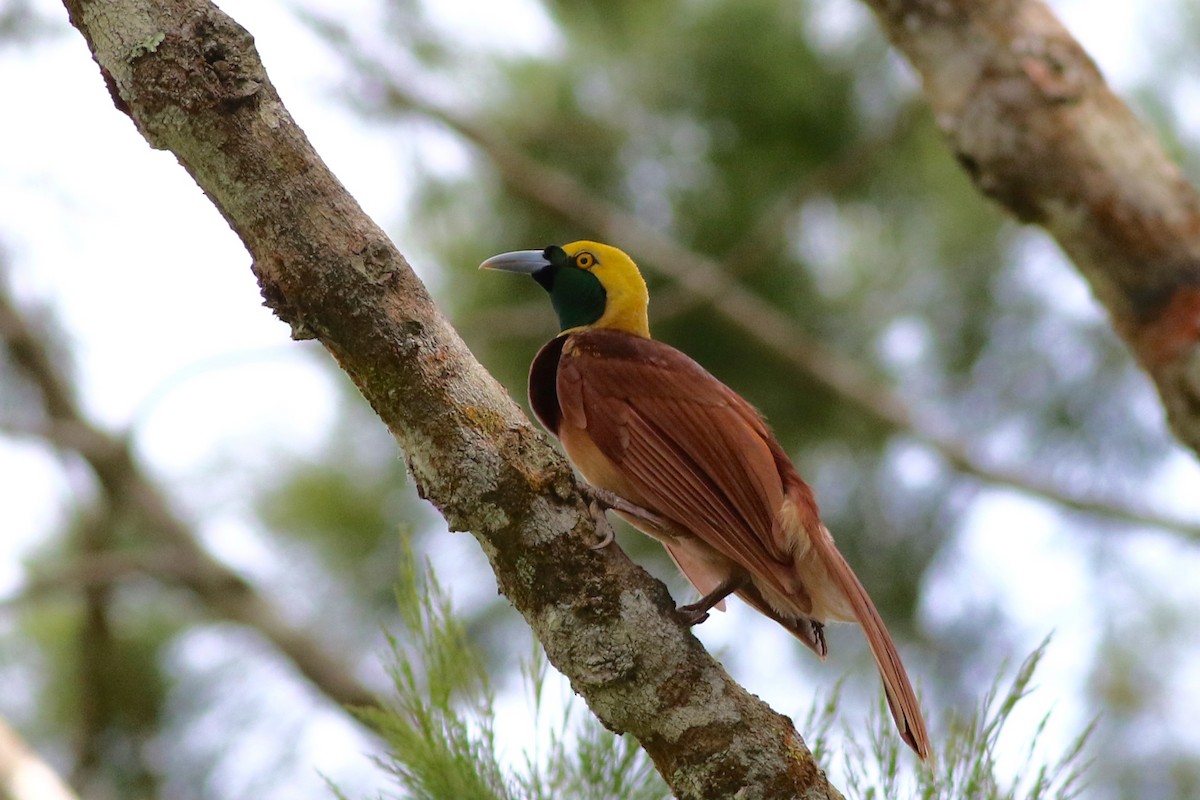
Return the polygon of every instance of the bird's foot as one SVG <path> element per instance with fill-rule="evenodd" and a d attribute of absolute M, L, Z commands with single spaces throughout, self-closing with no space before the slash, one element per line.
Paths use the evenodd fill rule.
<path fill-rule="evenodd" d="M 689 627 L 697 625 L 705 621 L 710 616 L 709 612 L 710 606 L 706 606 L 703 600 L 699 602 L 677 607 L 676 612 L 677 616 Z"/>
<path fill-rule="evenodd" d="M 609 508 L 654 522 L 661 519 L 657 515 L 630 502 L 611 491 L 587 484 L 581 484 L 580 489 L 587 499 L 598 529 L 603 531 L 603 536 L 600 542 L 589 546 L 592 550 L 600 550 L 611 544 L 615 538 L 615 532 L 605 513 Z"/>
<path fill-rule="evenodd" d="M 605 515 L 605 510 L 603 506 L 593 499 L 589 501 L 589 509 L 595 522 L 597 531 L 603 535 L 599 543 L 589 544 L 588 548 L 592 550 L 601 550 L 609 546 L 615 539 L 615 532 L 611 524 Z"/>
<path fill-rule="evenodd" d="M 694 603 L 678 607 L 676 612 L 689 627 L 699 624 L 707 619 L 712 608 L 716 606 L 731 594 L 746 585 L 749 580 L 748 576 L 744 574 L 735 574 L 729 576 L 709 592 Z"/>
<path fill-rule="evenodd" d="M 669 521 L 654 512 L 637 505 L 623 498 L 612 491 L 587 484 L 581 484 L 581 491 L 592 502 L 599 505 L 603 510 L 612 509 L 646 521 L 657 528 L 669 530 L 674 527 Z"/>

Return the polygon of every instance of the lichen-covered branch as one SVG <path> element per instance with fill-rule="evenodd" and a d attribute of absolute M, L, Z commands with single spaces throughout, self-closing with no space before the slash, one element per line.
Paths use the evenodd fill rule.
<path fill-rule="evenodd" d="M 1200 198 L 1149 132 L 1107 85 L 1093 61 L 1041 0 L 864 0 L 877 15 L 890 39 L 922 75 L 926 97 L 957 158 L 981 190 L 1022 220 L 1044 226 L 1072 259 L 1112 317 L 1116 329 L 1156 383 L 1176 436 L 1194 451 L 1200 452 Z"/>
<path fill-rule="evenodd" d="M 345 369 L 402 446 L 420 491 L 443 512 L 452 529 L 472 531 L 492 563 L 500 588 L 529 622 L 550 657 L 607 727 L 635 734 L 679 798 L 752 797 L 841 797 L 820 772 L 791 724 L 733 682 L 676 617 L 666 588 L 628 561 L 618 547 L 590 551 L 596 527 L 577 493 L 572 472 L 462 344 L 402 257 L 325 167 L 288 114 L 262 68 L 249 34 L 205 0 L 66 0 L 73 24 L 85 35 L 117 107 L 129 115 L 152 146 L 172 150 L 247 245 L 267 304 L 301 337 L 317 337 Z"/>

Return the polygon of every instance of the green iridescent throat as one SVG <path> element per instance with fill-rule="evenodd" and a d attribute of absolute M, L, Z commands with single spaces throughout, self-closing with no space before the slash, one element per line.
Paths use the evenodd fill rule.
<path fill-rule="evenodd" d="M 591 324 L 600 319 L 606 308 L 606 291 L 597 277 L 592 273 L 573 266 L 562 267 L 551 265 L 534 274 L 534 278 L 547 290 L 560 322 L 560 331 Z"/>

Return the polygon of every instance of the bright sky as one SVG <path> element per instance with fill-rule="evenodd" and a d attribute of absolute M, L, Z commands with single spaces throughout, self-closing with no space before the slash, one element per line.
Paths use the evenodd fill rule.
<path fill-rule="evenodd" d="M 66 27 L 62 7 L 47 0 L 34 4 L 65 25 L 59 37 L 35 47 L 0 49 L 0 107 L 10 111 L 0 133 L 0 240 L 9 252 L 12 280 L 22 300 L 48 302 L 70 337 L 86 408 L 109 426 L 134 427 L 139 452 L 186 505 L 207 512 L 222 501 L 220 466 L 241 459 L 257 464 L 277 452 L 301 452 L 317 444 L 335 408 L 331 383 L 260 302 L 246 251 L 171 154 L 150 150 L 127 118 L 115 111 L 81 38 Z M 370 126 L 340 106 L 334 93 L 337 81 L 321 46 L 276 0 L 227 0 L 220 5 L 253 33 L 275 84 L 291 111 L 330 165 L 370 214 L 388 228 L 400 219 L 406 168 L 389 131 Z M 1011 597 L 1016 613 L 1029 622 L 1030 646 L 1072 611 L 1086 566 L 1040 506 L 1004 493 L 991 493 L 975 512 L 958 567 L 978 574 L 980 591 L 1004 591 L 996 575 L 1044 566 L 1035 584 L 1056 588 L 1042 597 Z M 43 448 L 0 438 L 0 598 L 14 591 L 23 580 L 20 557 L 54 528 L 66 499 L 85 483 L 69 483 Z M 1052 3 L 1118 88 L 1133 84 L 1147 67 L 1143 37 L 1157 23 L 1151 4 L 1062 0 Z M 457 0 L 432 4 L 440 21 L 477 46 L 534 49 L 547 44 L 552 34 L 531 0 L 490 3 Z M 1091 636 L 1079 627 L 1061 628 L 1048 681 L 1078 682 Z M 216 551 L 253 572 L 257 551 L 242 538 L 244 529 L 219 511 L 205 532 Z M 1168 545 L 1139 545 L 1138 558 L 1151 573 L 1189 556 Z M 347 19 L 366 20 L 375 4 L 369 0 L 311 2 Z M 796 700 L 769 678 L 749 673 L 756 692 L 794 713 Z M 730 644 L 735 626 L 727 615 L 705 624 L 704 638 L 718 646 Z M 1049 558 L 1030 559 L 993 528 L 998 522 L 1021 531 L 1027 546 Z M 1192 497 L 1196 468 L 1185 458 L 1167 481 Z M 865 13 L 850 0 L 827 3 L 835 29 L 838 15 L 854 20 Z M 951 602 L 933 587 L 928 603 Z M 425 275 L 436 275 L 432 265 L 416 262 Z"/>

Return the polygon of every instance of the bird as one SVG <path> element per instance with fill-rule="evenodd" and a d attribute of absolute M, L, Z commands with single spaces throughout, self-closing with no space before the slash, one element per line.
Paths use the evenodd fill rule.
<path fill-rule="evenodd" d="M 531 363 L 528 387 L 530 406 L 544 427 L 559 440 L 568 458 L 601 502 L 634 527 L 659 541 L 702 598 L 677 610 L 687 624 L 699 624 L 732 593 L 787 630 L 824 660 L 828 652 L 823 628 L 830 620 L 860 624 L 880 673 L 888 705 L 902 740 L 927 762 L 931 746 L 920 706 L 899 654 L 878 611 L 821 520 L 815 498 L 759 412 L 750 403 L 678 349 L 650 337 L 647 286 L 634 260 L 618 247 L 584 240 L 535 250 L 505 252 L 486 259 L 479 268 L 530 275 L 549 295 L 562 331 L 541 348 Z"/>

